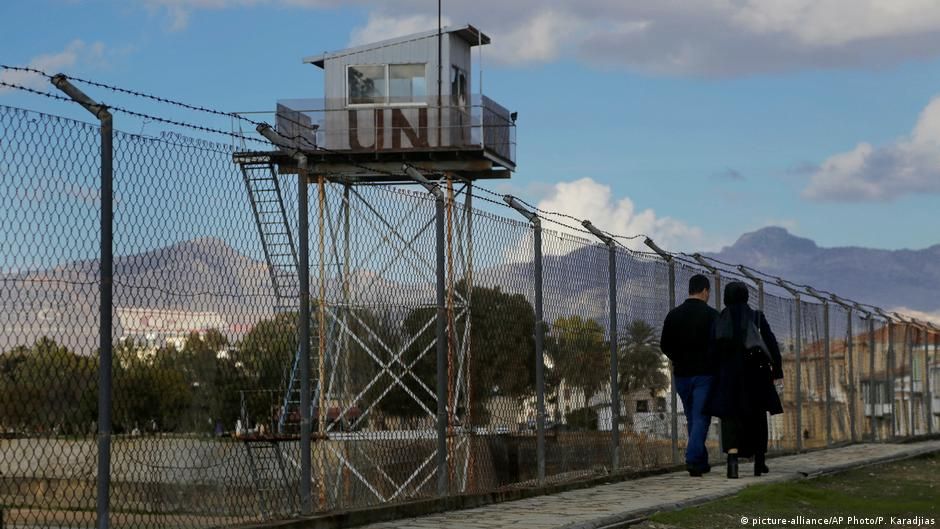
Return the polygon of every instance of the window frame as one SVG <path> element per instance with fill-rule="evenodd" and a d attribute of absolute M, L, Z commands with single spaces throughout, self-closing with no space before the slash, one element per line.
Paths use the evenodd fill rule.
<path fill-rule="evenodd" d="M 428 101 L 396 102 L 391 102 L 390 83 L 390 66 L 415 66 L 419 65 L 424 67 L 425 90 L 427 93 L 428 69 L 428 63 L 408 62 L 410 63 L 404 63 L 386 64 L 386 79 L 387 85 L 386 106 L 396 108 L 419 107 L 428 107 Z M 426 98 L 431 97 L 426 95 Z"/>
<path fill-rule="evenodd" d="M 345 64 L 345 71 L 344 79 L 345 91 L 345 107 L 355 109 L 380 108 L 398 108 L 421 107 L 428 107 L 428 101 L 408 102 L 391 102 L 390 85 L 390 67 L 402 65 L 420 65 L 424 67 L 424 77 L 426 86 L 428 77 L 428 63 L 409 62 L 407 63 L 395 63 Z M 350 103 L 350 94 L 349 69 L 361 67 L 375 67 L 381 65 L 384 69 L 384 81 L 385 85 L 384 96 L 384 101 L 379 103 Z"/>
<path fill-rule="evenodd" d="M 344 78 L 345 92 L 345 102 L 347 108 L 371 108 L 383 106 L 386 106 L 388 102 L 388 64 L 383 64 L 374 63 L 370 64 L 349 64 L 345 65 L 345 74 Z M 382 66 L 384 71 L 384 80 L 385 86 L 384 95 L 385 103 L 351 103 L 349 75 L 350 68 L 365 67 L 363 66 L 373 67 Z"/>

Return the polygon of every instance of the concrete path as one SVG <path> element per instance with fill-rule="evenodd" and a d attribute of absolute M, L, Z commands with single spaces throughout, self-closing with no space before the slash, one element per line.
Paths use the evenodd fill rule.
<path fill-rule="evenodd" d="M 724 466 L 716 467 L 702 478 L 692 478 L 684 471 L 556 494 L 409 519 L 365 525 L 360 529 L 445 529 L 598 529 L 622 525 L 627 521 L 638 519 L 658 511 L 681 508 L 732 495 L 751 484 L 787 481 L 878 463 L 908 458 L 940 450 L 940 440 L 906 444 L 863 444 L 771 459 L 768 463 L 772 473 L 758 478 L 753 476 L 753 465 L 744 462 L 740 469 L 741 479 L 726 480 Z"/>

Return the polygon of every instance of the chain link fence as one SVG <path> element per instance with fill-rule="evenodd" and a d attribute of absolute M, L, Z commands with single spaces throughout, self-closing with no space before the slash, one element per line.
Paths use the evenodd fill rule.
<path fill-rule="evenodd" d="M 114 142 L 113 376 L 109 474 L 99 476 L 99 303 L 100 127 L 0 105 L 0 213 L 3 248 L 0 294 L 0 503 L 4 527 L 94 527 L 102 479 L 109 485 L 109 515 L 113 527 L 224 527 L 454 495 L 479 494 L 680 465 L 687 440 L 686 421 L 658 342 L 663 318 L 683 298 L 690 276 L 706 272 L 712 279 L 718 309 L 722 284 L 741 279 L 750 285 L 752 306 L 763 310 L 780 343 L 785 377 L 779 390 L 786 413 L 768 419 L 771 452 L 782 453 L 867 441 L 889 441 L 937 432 L 940 409 L 934 389 L 940 381 L 939 336 L 934 328 L 764 277 L 754 281 L 740 269 L 679 254 L 662 256 L 593 237 L 576 226 L 559 230 L 547 213 L 540 223 L 524 222 L 484 189 L 460 180 L 439 179 L 440 202 L 421 188 L 344 183 L 330 175 L 313 175 L 305 199 L 309 206 L 310 372 L 300 363 L 300 199 L 297 176 L 267 163 L 240 158 L 234 147 L 168 133 L 153 137 L 116 132 Z M 721 457 L 716 418 L 707 443 L 713 461 Z"/>

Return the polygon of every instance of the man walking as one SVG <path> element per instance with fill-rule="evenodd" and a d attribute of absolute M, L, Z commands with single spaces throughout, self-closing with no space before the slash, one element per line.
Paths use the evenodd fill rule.
<path fill-rule="evenodd" d="M 687 421 L 688 441 L 686 452 L 686 466 L 691 476 L 700 476 L 709 471 L 708 454 L 705 443 L 712 418 L 703 411 L 717 372 L 717 362 L 711 351 L 713 328 L 720 313 L 708 305 L 710 282 L 706 276 L 698 274 L 689 280 L 689 299 L 669 312 L 664 322 L 660 344 L 664 354 L 672 361 L 676 390 L 682 402 Z"/>

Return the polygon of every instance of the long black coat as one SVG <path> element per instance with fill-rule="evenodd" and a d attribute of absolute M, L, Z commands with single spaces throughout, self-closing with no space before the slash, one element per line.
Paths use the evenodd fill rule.
<path fill-rule="evenodd" d="M 758 311 L 759 326 L 762 337 L 768 348 L 772 359 L 770 367 L 763 366 L 745 351 L 743 326 L 746 321 L 755 318 L 755 312 L 745 303 L 731 304 L 723 310 L 716 325 L 716 335 L 713 343 L 714 351 L 719 360 L 719 373 L 707 409 L 712 416 L 749 418 L 766 411 L 772 415 L 783 413 L 781 402 L 772 381 L 783 376 L 781 357 L 777 341 L 764 315 Z M 729 337 L 727 332 L 729 325 L 735 330 Z M 727 331 L 722 332 L 723 325 Z"/>

